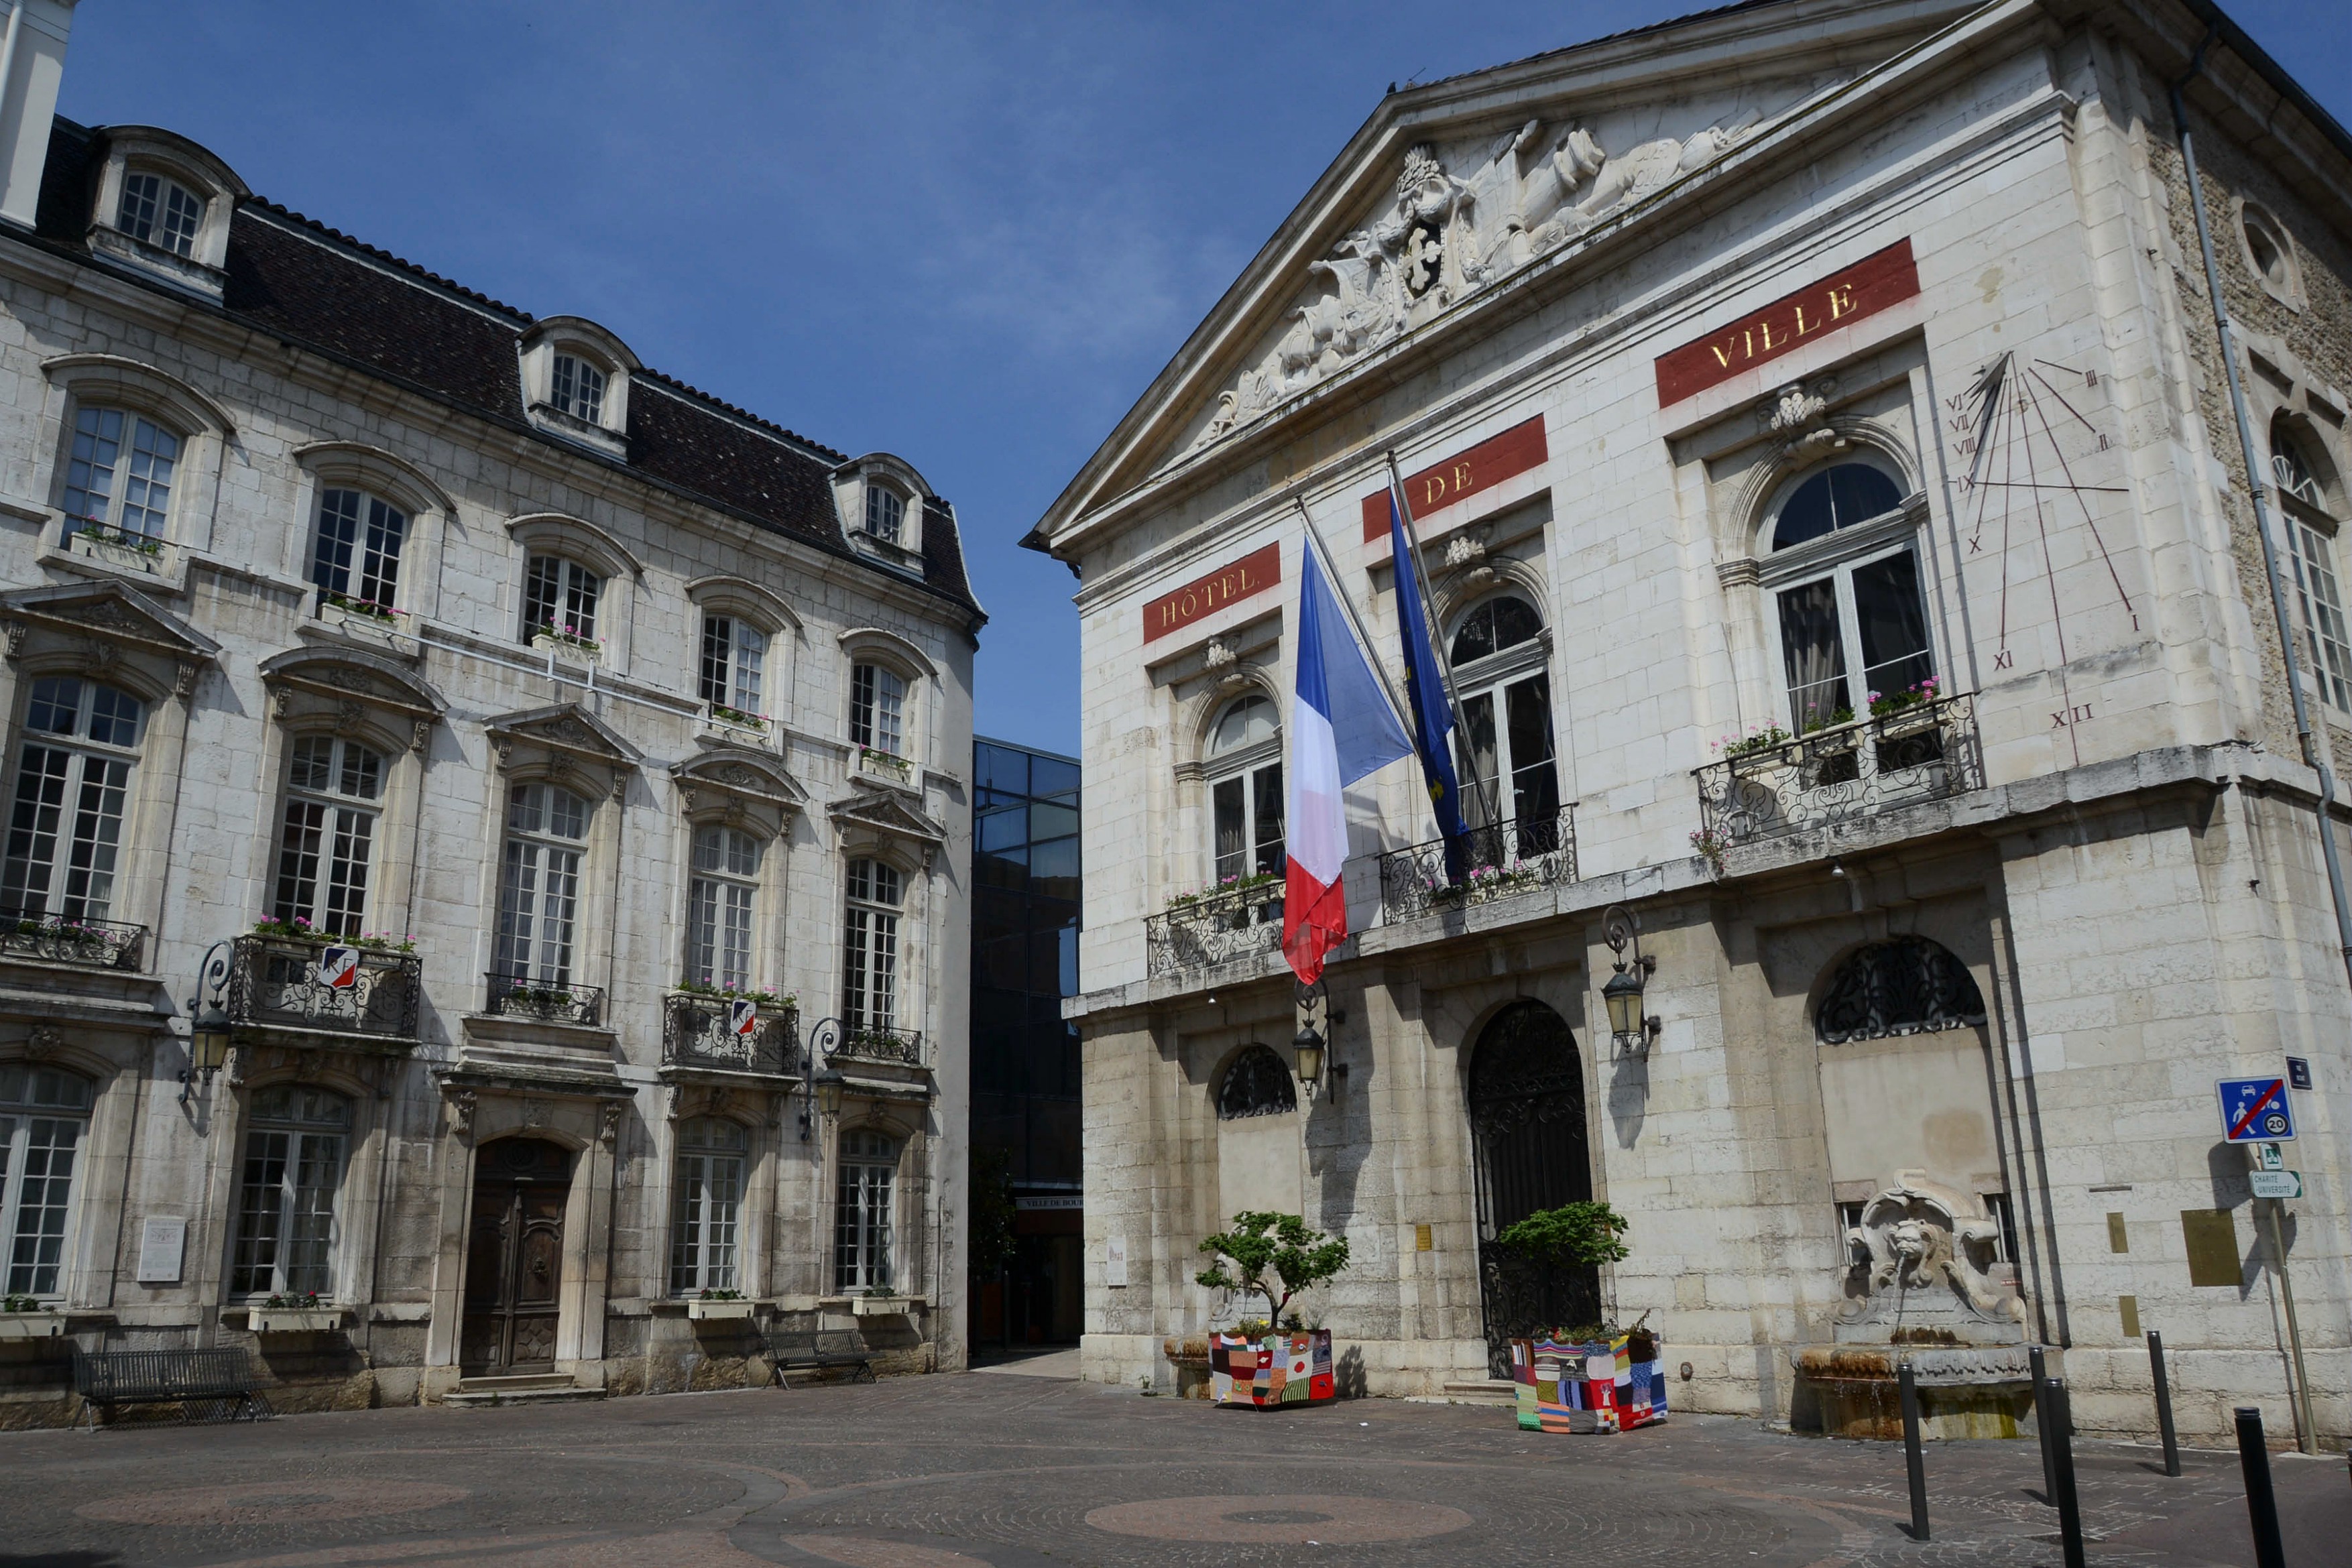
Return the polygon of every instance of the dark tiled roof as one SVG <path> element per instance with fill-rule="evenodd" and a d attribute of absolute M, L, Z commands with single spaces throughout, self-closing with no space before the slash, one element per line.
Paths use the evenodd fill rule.
<path fill-rule="evenodd" d="M 240 204 L 230 231 L 223 308 L 258 330 L 379 374 L 494 423 L 530 433 L 522 403 L 517 341 L 533 318 L 276 204 L 254 199 Z M 633 373 L 626 440 L 629 471 L 647 482 L 854 560 L 835 507 L 830 475 L 846 456 L 649 368 Z M 89 164 L 99 132 L 59 118 L 55 123 L 37 220 L 38 234 L 64 254 L 89 259 L 80 242 L 89 222 Z M 926 502 L 924 578 L 930 589 L 976 612 L 951 511 L 934 498 Z"/>

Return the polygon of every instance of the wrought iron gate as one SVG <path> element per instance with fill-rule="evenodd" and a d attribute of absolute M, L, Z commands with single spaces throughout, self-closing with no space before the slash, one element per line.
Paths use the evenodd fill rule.
<path fill-rule="evenodd" d="M 1477 1174 L 1480 1285 L 1491 1375 L 1508 1376 L 1507 1341 L 1559 1326 L 1591 1322 L 1600 1316 L 1598 1270 L 1537 1263 L 1502 1248 L 1495 1239 L 1502 1229 L 1532 1213 L 1591 1197 L 1583 1078 L 1576 1044 L 1564 1019 L 1539 1001 L 1515 1002 L 1495 1017 L 1481 1033 L 1472 1060 L 1467 1096 Z"/>

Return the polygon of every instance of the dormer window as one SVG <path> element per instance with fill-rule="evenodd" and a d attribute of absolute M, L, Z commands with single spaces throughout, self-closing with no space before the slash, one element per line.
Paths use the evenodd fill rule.
<path fill-rule="evenodd" d="M 175 182 L 153 172 L 130 172 L 124 178 L 116 223 L 119 229 L 137 239 L 173 252 L 184 257 L 193 257 L 206 207 L 203 199 Z"/>
<path fill-rule="evenodd" d="M 572 354 L 558 353 L 553 360 L 551 402 L 558 411 L 591 423 L 601 423 L 606 380 L 604 371 Z"/>
<path fill-rule="evenodd" d="M 881 485 L 869 483 L 866 491 L 866 530 L 868 535 L 891 545 L 900 545 L 905 510 L 905 499 L 896 492 Z"/>

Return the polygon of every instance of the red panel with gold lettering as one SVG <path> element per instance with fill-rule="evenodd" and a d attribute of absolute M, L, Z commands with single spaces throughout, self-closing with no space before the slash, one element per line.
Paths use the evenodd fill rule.
<path fill-rule="evenodd" d="M 1144 639 L 1146 643 L 1174 632 L 1231 604 L 1254 596 L 1280 583 L 1281 546 L 1271 543 L 1223 569 L 1151 601 L 1144 607 Z"/>
<path fill-rule="evenodd" d="M 1543 419 L 1538 416 L 1503 432 L 1453 457 L 1406 477 L 1403 482 L 1407 501 L 1416 520 L 1535 467 L 1549 459 Z M 1386 488 L 1362 499 L 1363 537 L 1368 542 L 1385 537 L 1391 523 Z"/>
<path fill-rule="evenodd" d="M 1656 359 L 1655 369 L 1661 409 L 1695 395 L 1798 347 L 1801 341 L 1845 327 L 1917 295 L 1921 291 L 1910 240 L 1906 237 L 1822 281 Z"/>

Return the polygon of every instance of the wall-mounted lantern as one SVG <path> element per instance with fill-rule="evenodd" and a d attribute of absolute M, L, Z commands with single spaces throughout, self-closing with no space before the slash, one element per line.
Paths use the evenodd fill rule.
<path fill-rule="evenodd" d="M 1622 905 L 1612 905 L 1602 913 L 1603 937 L 1616 956 L 1612 976 L 1603 986 L 1602 994 L 1616 1054 L 1643 1055 L 1663 1029 L 1662 1019 L 1644 1013 L 1645 978 L 1656 969 L 1656 959 L 1641 952 L 1638 916 Z M 1625 950 L 1630 943 L 1633 953 L 1629 960 Z"/>
<path fill-rule="evenodd" d="M 804 1051 L 803 1100 L 799 1116 L 800 1137 L 804 1143 L 811 1140 L 817 1115 L 830 1123 L 840 1114 L 845 1077 L 830 1064 L 832 1056 L 839 1050 L 844 1030 L 840 1019 L 828 1016 L 811 1029 Z M 821 1058 L 827 1064 L 820 1071 L 817 1065 Z"/>
<path fill-rule="evenodd" d="M 189 1040 L 189 1062 L 179 1073 L 182 1106 L 189 1104 L 199 1075 L 207 1082 L 224 1067 L 233 1041 L 231 1021 L 225 1006 L 226 982 L 229 975 L 231 944 L 226 940 L 214 943 L 200 966 L 197 992 L 187 1000 L 192 1021 Z"/>
<path fill-rule="evenodd" d="M 1300 1026 L 1293 1040 L 1297 1076 L 1311 1093 L 1322 1079 L 1327 1048 L 1327 1038 L 1317 1027 L 1318 998 L 1321 1003 L 1321 1019 L 1328 1025 L 1328 999 L 1327 984 L 1320 977 L 1315 982 L 1297 987 L 1297 1005 Z"/>

